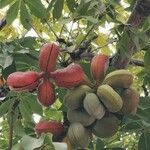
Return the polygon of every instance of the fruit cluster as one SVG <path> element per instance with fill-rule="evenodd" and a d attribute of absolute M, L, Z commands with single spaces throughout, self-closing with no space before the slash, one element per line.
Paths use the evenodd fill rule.
<path fill-rule="evenodd" d="M 39 62 L 40 73 L 34 71 L 20 72 L 15 72 L 9 75 L 7 79 L 7 83 L 10 89 L 10 90 L 17 91 L 29 91 L 34 89 L 38 90 L 37 91 L 38 100 L 42 106 L 48 107 L 52 105 L 55 101 L 55 98 L 54 85 L 52 82 L 52 80 L 60 87 L 70 88 L 75 86 L 79 84 L 83 79 L 83 73 L 84 75 L 82 68 L 77 64 L 71 64 L 65 68 L 56 70 L 55 67 L 57 59 L 60 49 L 56 44 L 52 43 L 47 43 L 42 46 L 42 47 L 40 51 Z"/>
<path fill-rule="evenodd" d="M 56 44 L 52 43 L 47 43 L 42 46 L 42 47 L 40 51 L 39 59 L 39 63 L 40 73 L 38 72 L 33 71 L 21 72 L 15 72 L 9 75 L 7 79 L 7 85 L 9 86 L 10 90 L 19 92 L 36 90 L 37 94 L 37 98 L 39 103 L 44 106 L 47 107 L 51 106 L 55 101 L 56 100 L 55 95 L 54 86 L 54 82 L 58 87 L 71 88 L 77 86 L 83 79 L 84 73 L 81 67 L 77 64 L 72 63 L 65 68 L 56 70 L 55 67 L 58 55 L 59 55 L 60 49 Z M 35 125 L 35 129 L 38 134 L 49 132 L 53 134 L 55 136 L 57 136 L 61 134 L 65 131 L 65 128 L 61 122 L 53 121 L 40 121 L 39 123 Z"/>
<path fill-rule="evenodd" d="M 64 100 L 64 104 L 68 107 L 67 117 L 70 123 L 71 123 L 68 130 L 67 136 L 71 144 L 75 147 L 85 148 L 89 144 L 92 133 L 97 136 L 103 138 L 111 137 L 117 132 L 119 127 L 120 121 L 117 117 L 117 114 L 121 115 L 130 114 L 136 111 L 138 105 L 139 99 L 139 93 L 131 87 L 133 80 L 133 75 L 129 71 L 125 70 L 120 70 L 114 71 L 106 75 L 106 71 L 108 67 L 108 62 L 109 60 L 107 56 L 98 54 L 98 55 L 94 56 L 91 62 L 91 73 L 94 80 L 95 78 L 95 83 L 93 87 L 89 87 L 88 85 L 81 85 L 70 90 L 66 95 Z"/>

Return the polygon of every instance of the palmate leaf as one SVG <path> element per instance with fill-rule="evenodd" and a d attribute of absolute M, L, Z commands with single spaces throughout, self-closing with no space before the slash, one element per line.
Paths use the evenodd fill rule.
<path fill-rule="evenodd" d="M 0 9 L 10 4 L 16 0 L 0 0 Z"/>
<path fill-rule="evenodd" d="M 7 22 L 7 25 L 11 25 L 11 24 L 16 18 L 18 14 L 20 1 L 18 0 L 13 4 L 11 5 L 7 12 L 6 18 Z"/>
<path fill-rule="evenodd" d="M 26 3 L 28 6 L 31 12 L 31 14 L 32 14 L 37 17 L 42 19 L 43 18 L 47 17 L 46 16 L 46 9 L 42 3 L 41 4 L 41 0 L 27 0 Z"/>
<path fill-rule="evenodd" d="M 28 31 L 31 27 L 29 22 L 31 21 L 30 20 L 30 15 L 26 6 L 24 2 L 25 1 L 22 1 L 20 7 L 20 20 L 24 28 L 26 28 Z"/>
<path fill-rule="evenodd" d="M 64 0 L 56 0 L 55 5 L 54 3 L 53 15 L 53 19 L 59 19 L 61 17 L 64 3 Z"/>

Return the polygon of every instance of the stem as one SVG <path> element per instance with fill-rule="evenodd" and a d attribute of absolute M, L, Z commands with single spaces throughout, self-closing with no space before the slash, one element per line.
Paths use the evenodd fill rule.
<path fill-rule="evenodd" d="M 94 28 L 96 24 L 92 25 L 92 26 L 85 36 L 82 40 L 76 47 L 75 49 L 78 49 L 81 44 L 83 43 L 90 33 Z"/>
<path fill-rule="evenodd" d="M 55 32 L 50 25 L 46 19 L 44 19 L 44 20 L 50 29 L 53 33 L 56 38 L 56 39 L 60 39 L 59 38 Z"/>
<path fill-rule="evenodd" d="M 12 149 L 13 141 L 13 134 L 14 122 L 13 118 L 14 112 L 12 110 L 10 114 L 10 119 L 9 132 L 9 143 L 8 150 L 11 150 Z"/>

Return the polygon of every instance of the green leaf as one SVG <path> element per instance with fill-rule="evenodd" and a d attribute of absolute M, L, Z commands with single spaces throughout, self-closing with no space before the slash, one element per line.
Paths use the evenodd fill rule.
<path fill-rule="evenodd" d="M 23 126 L 21 120 L 17 120 L 15 123 L 14 130 L 15 135 L 17 135 L 21 137 L 25 135 L 24 127 Z"/>
<path fill-rule="evenodd" d="M 150 108 L 150 97 L 140 97 L 140 103 L 139 107 L 143 109 Z"/>
<path fill-rule="evenodd" d="M 7 113 L 10 107 L 12 102 L 14 102 L 12 100 L 8 100 L 4 102 L 0 105 L 0 118 L 5 114 Z"/>
<path fill-rule="evenodd" d="M 31 11 L 32 14 L 39 18 L 45 18 L 46 16 L 46 10 L 42 3 L 41 4 L 41 0 L 27 0 L 26 2 Z"/>
<path fill-rule="evenodd" d="M 51 0 L 51 3 L 50 1 L 49 5 L 47 9 L 47 12 L 49 12 L 52 8 L 55 2 L 55 0 Z"/>
<path fill-rule="evenodd" d="M 64 0 L 56 0 L 55 5 L 54 3 L 53 15 L 53 19 L 59 19 L 61 17 L 63 8 Z"/>
<path fill-rule="evenodd" d="M 20 7 L 20 20 L 24 28 L 26 28 L 28 31 L 31 27 L 29 23 L 30 21 L 30 16 L 27 8 L 26 7 L 25 3 L 23 2 L 25 1 L 22 1 Z"/>
<path fill-rule="evenodd" d="M 10 4 L 16 0 L 0 0 L 0 9 Z"/>
<path fill-rule="evenodd" d="M 42 116 L 43 112 L 42 107 L 37 101 L 37 97 L 34 95 L 30 94 L 29 96 L 28 94 L 27 100 L 30 107 L 31 109 L 32 107 L 32 112 L 35 113 L 36 113 Z"/>
<path fill-rule="evenodd" d="M 6 56 L 5 61 L 3 66 L 3 70 L 4 69 L 10 66 L 10 64 L 11 66 L 13 62 L 13 58 L 10 54 L 9 56 Z"/>
<path fill-rule="evenodd" d="M 74 12 L 76 5 L 76 4 L 75 0 L 66 0 L 68 8 L 71 12 Z"/>
<path fill-rule="evenodd" d="M 7 22 L 8 25 L 12 25 L 10 24 L 14 21 L 18 14 L 20 1 L 19 0 L 17 1 L 12 5 L 10 7 L 7 12 L 6 18 Z"/>
<path fill-rule="evenodd" d="M 104 142 L 98 138 L 96 142 L 96 150 L 102 150 L 104 147 Z"/>
<path fill-rule="evenodd" d="M 27 100 L 24 99 L 20 101 L 19 108 L 22 115 L 27 121 L 31 121 L 32 113 L 30 106 L 31 105 L 29 105 Z"/>
<path fill-rule="evenodd" d="M 24 150 L 35 150 L 33 149 L 38 148 L 42 146 L 44 141 L 44 137 L 46 136 L 41 136 L 39 139 L 33 138 L 27 135 L 25 135 L 22 139 L 21 144 L 22 142 L 22 146 Z"/>
<path fill-rule="evenodd" d="M 148 51 L 150 50 L 146 51 L 146 53 L 144 57 L 144 64 L 146 72 L 148 72 L 150 75 L 150 51 Z"/>
<path fill-rule="evenodd" d="M 146 132 L 144 133 L 140 136 L 140 138 L 138 144 L 138 150 L 149 150 L 150 146 L 150 133 Z"/>

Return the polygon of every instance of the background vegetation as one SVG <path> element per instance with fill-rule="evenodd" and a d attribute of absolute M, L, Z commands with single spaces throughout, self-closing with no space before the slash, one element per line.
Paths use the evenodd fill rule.
<path fill-rule="evenodd" d="M 105 139 L 95 138 L 89 146 L 89 150 L 100 150 L 104 149 L 119 150 L 150 150 L 150 96 L 149 92 L 150 86 L 150 20 L 149 16 L 150 12 L 150 0 L 62 0 L 0 0 L 0 70 L 1 74 L 0 103 L 0 150 L 10 149 L 14 150 L 21 149 L 20 142 L 25 150 L 40 149 L 54 149 L 51 140 L 51 136 L 46 135 L 37 140 L 34 128 L 34 123 L 41 117 L 44 119 L 53 119 L 63 121 L 66 108 L 62 105 L 63 98 L 67 90 L 56 87 L 57 99 L 56 103 L 50 108 L 41 107 L 36 100 L 36 95 L 34 92 L 26 93 L 14 93 L 10 91 L 4 81 L 10 73 L 17 71 L 33 70 L 38 71 L 38 57 L 40 48 L 44 43 L 53 41 L 58 43 L 62 49 L 57 64 L 57 68 L 65 67 L 72 61 L 79 61 L 87 74 L 90 78 L 89 67 L 89 63 L 93 55 L 100 52 L 110 56 L 110 70 L 125 68 L 129 69 L 135 75 L 134 86 L 140 93 L 140 103 L 136 116 L 125 116 L 122 120 L 122 126 L 116 135 L 111 138 Z M 44 143 L 48 143 L 49 147 L 43 147 Z"/>

